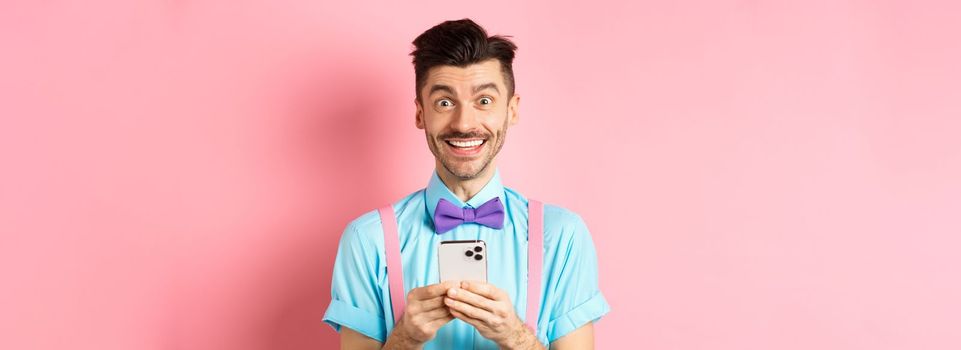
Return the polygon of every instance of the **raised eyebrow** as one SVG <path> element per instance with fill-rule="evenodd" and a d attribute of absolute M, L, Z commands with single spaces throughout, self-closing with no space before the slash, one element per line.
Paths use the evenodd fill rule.
<path fill-rule="evenodd" d="M 452 88 L 448 86 L 439 84 L 434 84 L 436 85 L 432 85 L 430 90 L 429 91 L 428 95 L 431 95 L 436 92 L 439 91 L 447 92 L 449 94 L 454 95 L 454 92 Z"/>
<path fill-rule="evenodd" d="M 476 93 L 485 89 L 494 89 L 499 95 L 500 91 L 495 83 L 486 83 L 484 84 L 478 85 L 473 87 L 473 93 L 476 94 Z"/>

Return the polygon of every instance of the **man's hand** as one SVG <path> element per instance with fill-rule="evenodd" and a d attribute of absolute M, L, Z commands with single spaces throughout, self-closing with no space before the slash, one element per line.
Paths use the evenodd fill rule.
<path fill-rule="evenodd" d="M 470 324 L 484 337 L 493 341 L 505 349 L 543 349 L 542 345 L 538 342 L 535 335 L 524 325 L 515 312 L 508 295 L 493 285 L 477 281 L 461 282 L 460 288 L 452 288 L 447 291 L 447 296 L 444 301 L 453 316 Z"/>
<path fill-rule="evenodd" d="M 435 337 L 437 330 L 453 319 L 448 309 L 443 302 L 444 296 L 448 289 L 457 286 L 457 282 L 444 282 L 413 289 L 408 293 L 406 300 L 406 307 L 401 318 L 388 338 L 385 344 L 384 349 L 417 349 Z"/>

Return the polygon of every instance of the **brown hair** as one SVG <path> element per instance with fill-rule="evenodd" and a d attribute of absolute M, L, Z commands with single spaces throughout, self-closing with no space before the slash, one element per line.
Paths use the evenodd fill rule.
<path fill-rule="evenodd" d="M 512 64 L 517 46 L 505 36 L 496 35 L 489 37 L 483 28 L 471 20 L 466 18 L 460 20 L 443 22 L 429 29 L 417 37 L 413 42 L 415 49 L 411 54 L 415 70 L 415 87 L 418 101 L 421 97 L 421 90 L 426 82 L 427 73 L 433 67 L 445 65 L 463 67 L 491 59 L 496 59 L 500 62 L 505 82 L 508 92 L 508 96 L 513 96 L 515 87 Z"/>

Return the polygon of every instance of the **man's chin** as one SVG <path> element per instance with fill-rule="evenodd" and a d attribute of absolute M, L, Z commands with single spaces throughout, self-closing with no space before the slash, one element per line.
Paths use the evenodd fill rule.
<path fill-rule="evenodd" d="M 442 162 L 447 170 L 453 175 L 458 178 L 462 180 L 469 180 L 480 176 L 484 169 L 483 164 L 450 164 L 450 162 Z"/>
<path fill-rule="evenodd" d="M 452 171 L 451 173 L 456 177 L 461 180 L 470 180 L 476 178 L 480 175 L 480 171 Z"/>

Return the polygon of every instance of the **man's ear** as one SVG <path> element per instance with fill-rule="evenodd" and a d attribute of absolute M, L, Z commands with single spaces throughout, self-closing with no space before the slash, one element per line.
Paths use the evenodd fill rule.
<path fill-rule="evenodd" d="M 509 101 L 508 110 L 509 125 L 514 126 L 519 120 L 518 106 L 520 99 L 520 95 L 515 93 Z"/>
<path fill-rule="evenodd" d="M 415 97 L 415 101 L 414 99 L 416 109 L 415 116 L 415 126 L 419 129 L 425 129 L 425 126 L 423 114 L 423 109 L 418 97 Z"/>

